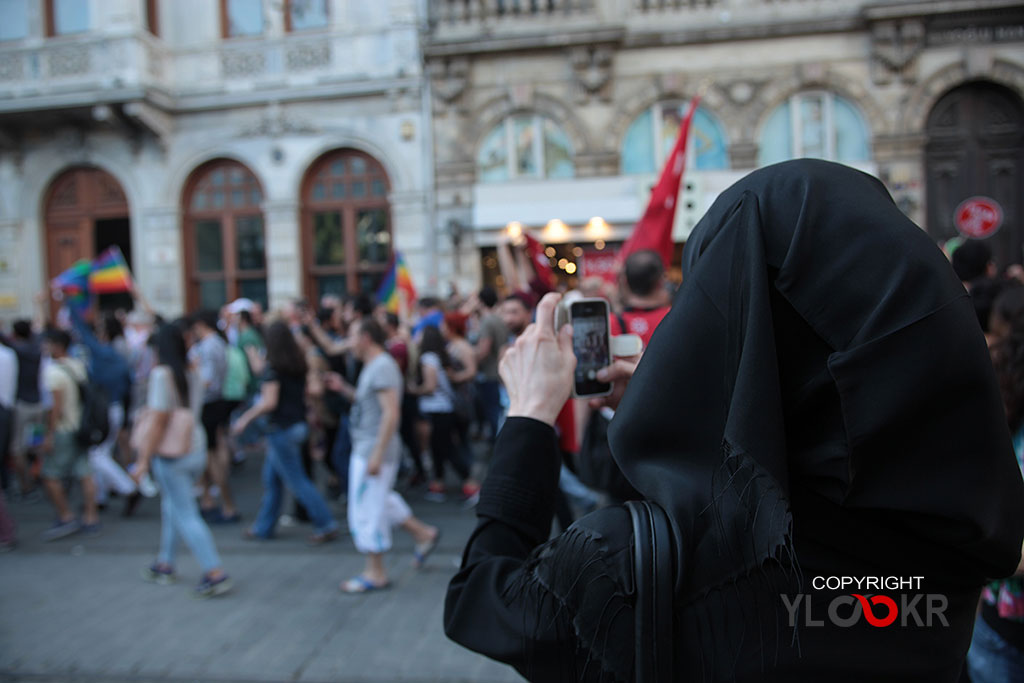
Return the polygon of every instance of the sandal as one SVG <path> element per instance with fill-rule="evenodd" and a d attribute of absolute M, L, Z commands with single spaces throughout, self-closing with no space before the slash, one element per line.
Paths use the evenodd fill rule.
<path fill-rule="evenodd" d="M 255 533 L 251 528 L 246 528 L 242 533 L 243 540 L 250 541 L 268 541 L 272 539 L 268 536 L 266 536 Z"/>
<path fill-rule="evenodd" d="M 314 547 L 338 540 L 340 533 L 338 529 L 333 529 L 322 533 L 315 533 L 309 536 L 307 540 L 307 545 Z"/>
<path fill-rule="evenodd" d="M 361 594 L 386 590 L 390 588 L 390 581 L 379 585 L 372 582 L 364 576 L 360 575 L 348 580 L 340 584 L 339 588 L 343 593 L 350 594 Z"/>
<path fill-rule="evenodd" d="M 430 555 L 437 547 L 441 537 L 441 531 L 438 527 L 434 538 L 429 541 L 415 545 L 414 550 L 414 568 L 419 569 L 423 567 L 427 559 Z"/>

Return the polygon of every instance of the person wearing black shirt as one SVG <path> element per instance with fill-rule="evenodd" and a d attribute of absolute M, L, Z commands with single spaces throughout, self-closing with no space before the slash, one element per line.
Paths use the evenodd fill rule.
<path fill-rule="evenodd" d="M 268 539 L 273 536 L 283 500 L 283 486 L 287 488 L 309 513 L 314 526 L 314 533 L 308 541 L 315 546 L 338 538 L 338 526 L 322 496 L 302 468 L 301 448 L 308 435 L 305 397 L 308 366 L 290 328 L 284 322 L 275 322 L 267 329 L 266 340 L 268 370 L 263 379 L 259 400 L 236 421 L 232 428 L 233 433 L 241 433 L 252 420 L 263 415 L 267 416 L 267 452 L 263 470 L 264 494 L 256 521 L 244 532 L 247 539 Z"/>

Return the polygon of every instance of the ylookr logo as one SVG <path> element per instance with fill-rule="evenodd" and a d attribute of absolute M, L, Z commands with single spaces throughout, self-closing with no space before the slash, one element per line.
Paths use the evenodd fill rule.
<path fill-rule="evenodd" d="M 921 593 L 901 593 L 895 596 L 867 593 L 878 590 L 920 590 L 922 577 L 818 577 L 812 579 L 812 589 L 833 591 L 856 589 L 848 594 L 836 596 L 828 602 L 825 608 L 825 616 L 832 625 L 843 628 L 852 627 L 863 619 L 872 627 L 885 628 L 897 624 L 901 627 L 911 626 L 930 627 L 934 625 L 949 626 L 945 613 L 948 606 L 948 599 L 944 594 Z M 803 593 L 791 596 L 781 593 L 780 597 L 788 613 L 790 627 L 796 627 L 803 613 L 803 627 L 822 627 L 826 623 L 824 618 L 815 618 L 815 611 L 822 608 L 814 600 L 814 594 Z"/>

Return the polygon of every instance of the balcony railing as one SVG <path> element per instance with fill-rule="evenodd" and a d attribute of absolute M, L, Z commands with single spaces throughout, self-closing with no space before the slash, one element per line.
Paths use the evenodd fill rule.
<path fill-rule="evenodd" d="M 432 41 L 436 43 L 460 42 L 576 30 L 609 29 L 633 33 L 716 30 L 716 34 L 731 27 L 747 27 L 747 34 L 752 29 L 803 22 L 846 20 L 859 14 L 862 6 L 874 0 L 431 0 Z"/>
<path fill-rule="evenodd" d="M 30 45 L 0 44 L 0 111 L 15 112 L 45 106 L 79 106 L 92 104 L 95 99 L 111 101 L 123 97 L 135 98 L 153 88 L 171 97 L 196 95 L 205 98 L 256 90 L 301 88 L 314 86 L 333 87 L 342 82 L 364 83 L 380 79 L 416 76 L 420 67 L 415 48 L 415 29 L 410 28 L 405 35 L 381 32 L 305 35 L 218 41 L 193 49 L 175 49 L 147 34 L 118 36 L 91 34 L 46 39 Z"/>
<path fill-rule="evenodd" d="M 636 12 L 662 11 L 679 10 L 690 10 L 710 8 L 728 4 L 728 0 L 633 0 L 633 7 Z"/>
<path fill-rule="evenodd" d="M 436 22 L 442 25 L 470 24 L 487 22 L 530 21 L 541 23 L 560 16 L 577 15 L 589 13 L 593 8 L 593 0 L 435 0 L 432 4 L 433 17 Z"/>
<path fill-rule="evenodd" d="M 0 101 L 10 98 L 30 98 L 34 96 L 58 94 L 70 100 L 75 92 L 88 93 L 98 90 L 118 90 L 162 83 L 166 71 L 164 56 L 153 40 L 147 36 L 95 36 L 51 39 L 41 44 L 23 47 L 4 47 L 0 52 Z"/>

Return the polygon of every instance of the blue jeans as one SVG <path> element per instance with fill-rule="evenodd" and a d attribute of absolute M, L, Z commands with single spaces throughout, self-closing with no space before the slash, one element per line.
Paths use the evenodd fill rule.
<path fill-rule="evenodd" d="M 968 669 L 972 683 L 1024 683 L 1024 652 L 1007 642 L 979 616 L 976 621 L 972 640 L 967 659 Z"/>
<path fill-rule="evenodd" d="M 180 458 L 153 457 L 152 473 L 159 486 L 161 498 L 161 535 L 158 562 L 174 566 L 178 537 L 183 538 L 199 564 L 204 573 L 220 567 L 221 562 L 208 527 L 200 515 L 193 489 L 195 482 L 205 469 L 207 456 L 205 451 L 201 450 Z"/>
<path fill-rule="evenodd" d="M 308 434 L 307 424 L 300 422 L 284 428 L 272 426 L 266 435 L 267 450 L 262 473 L 264 492 L 257 518 L 251 529 L 255 535 L 268 538 L 272 536 L 281 510 L 285 486 L 307 511 L 317 533 L 326 533 L 338 529 L 338 524 L 333 518 L 326 502 L 307 476 L 302 466 L 301 447 Z"/>
<path fill-rule="evenodd" d="M 500 382 L 496 380 L 477 380 L 477 396 L 482 409 L 482 416 L 491 431 L 489 437 L 493 446 L 499 429 L 499 423 L 502 410 L 500 392 Z"/>

